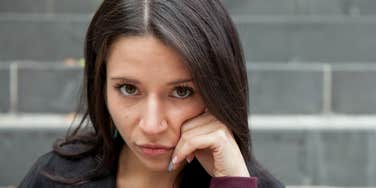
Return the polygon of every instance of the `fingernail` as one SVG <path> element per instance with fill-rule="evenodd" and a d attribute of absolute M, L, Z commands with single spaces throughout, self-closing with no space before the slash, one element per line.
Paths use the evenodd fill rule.
<path fill-rule="evenodd" d="M 174 157 L 173 158 L 170 162 L 168 166 L 168 171 L 171 172 L 172 171 L 175 164 L 177 160 L 177 157 L 176 156 Z"/>
<path fill-rule="evenodd" d="M 170 161 L 169 165 L 168 166 L 168 170 L 170 173 L 173 169 L 174 165 L 173 161 Z"/>

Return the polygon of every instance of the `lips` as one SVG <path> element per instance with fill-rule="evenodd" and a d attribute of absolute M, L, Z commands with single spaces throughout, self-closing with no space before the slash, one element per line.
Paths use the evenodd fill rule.
<path fill-rule="evenodd" d="M 141 144 L 143 145 L 138 145 L 143 154 L 151 156 L 156 156 L 166 154 L 172 151 L 173 147 L 163 145 L 151 144 Z"/>

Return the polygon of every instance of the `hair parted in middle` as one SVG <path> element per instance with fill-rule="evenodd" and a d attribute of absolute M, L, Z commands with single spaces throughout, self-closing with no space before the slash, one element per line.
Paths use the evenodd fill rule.
<path fill-rule="evenodd" d="M 106 103 L 106 60 L 112 45 L 119 37 L 140 36 L 150 35 L 158 39 L 181 55 L 205 103 L 211 114 L 227 126 L 233 134 L 250 171 L 250 175 L 259 177 L 259 188 L 274 187 L 279 183 L 269 173 L 260 166 L 253 156 L 250 132 L 248 125 L 248 89 L 247 74 L 244 56 L 236 29 L 228 13 L 219 0 L 104 0 L 94 16 L 88 28 L 85 43 L 85 64 L 82 102 L 81 107 L 84 113 L 79 127 L 66 137 L 65 141 L 55 144 L 55 151 L 63 156 L 76 157 L 93 153 L 100 154 L 101 164 L 95 172 L 89 176 L 77 178 L 70 182 L 75 183 L 97 177 L 103 169 L 110 169 L 116 171 L 119 151 L 124 143 L 119 136 L 113 140 L 114 128 Z M 195 159 L 191 164 L 184 167 L 176 183 L 180 187 L 208 187 L 211 178 Z M 89 143 L 90 147 L 79 152 L 71 153 L 64 150 L 62 145 L 74 142 Z M 85 122 L 91 122 L 87 125 L 94 127 L 94 133 L 83 135 L 79 135 L 79 130 L 83 128 Z"/>

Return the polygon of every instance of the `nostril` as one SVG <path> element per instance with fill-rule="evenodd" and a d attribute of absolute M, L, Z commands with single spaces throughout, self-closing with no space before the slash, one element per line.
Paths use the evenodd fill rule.
<path fill-rule="evenodd" d="M 162 120 L 160 124 L 160 125 L 162 128 L 166 128 L 168 125 L 166 121 L 164 120 Z"/>

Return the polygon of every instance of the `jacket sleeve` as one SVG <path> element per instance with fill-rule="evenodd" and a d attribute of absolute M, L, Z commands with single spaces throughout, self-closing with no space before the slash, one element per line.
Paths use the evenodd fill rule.
<path fill-rule="evenodd" d="M 210 184 L 210 188 L 257 188 L 257 177 L 213 177 L 211 180 Z"/>
<path fill-rule="evenodd" d="M 41 180 L 41 176 L 40 172 L 41 172 L 43 166 L 47 163 L 51 156 L 51 153 L 47 153 L 39 158 L 33 165 L 19 184 L 18 188 L 34 188 L 41 187 L 40 184 Z"/>

